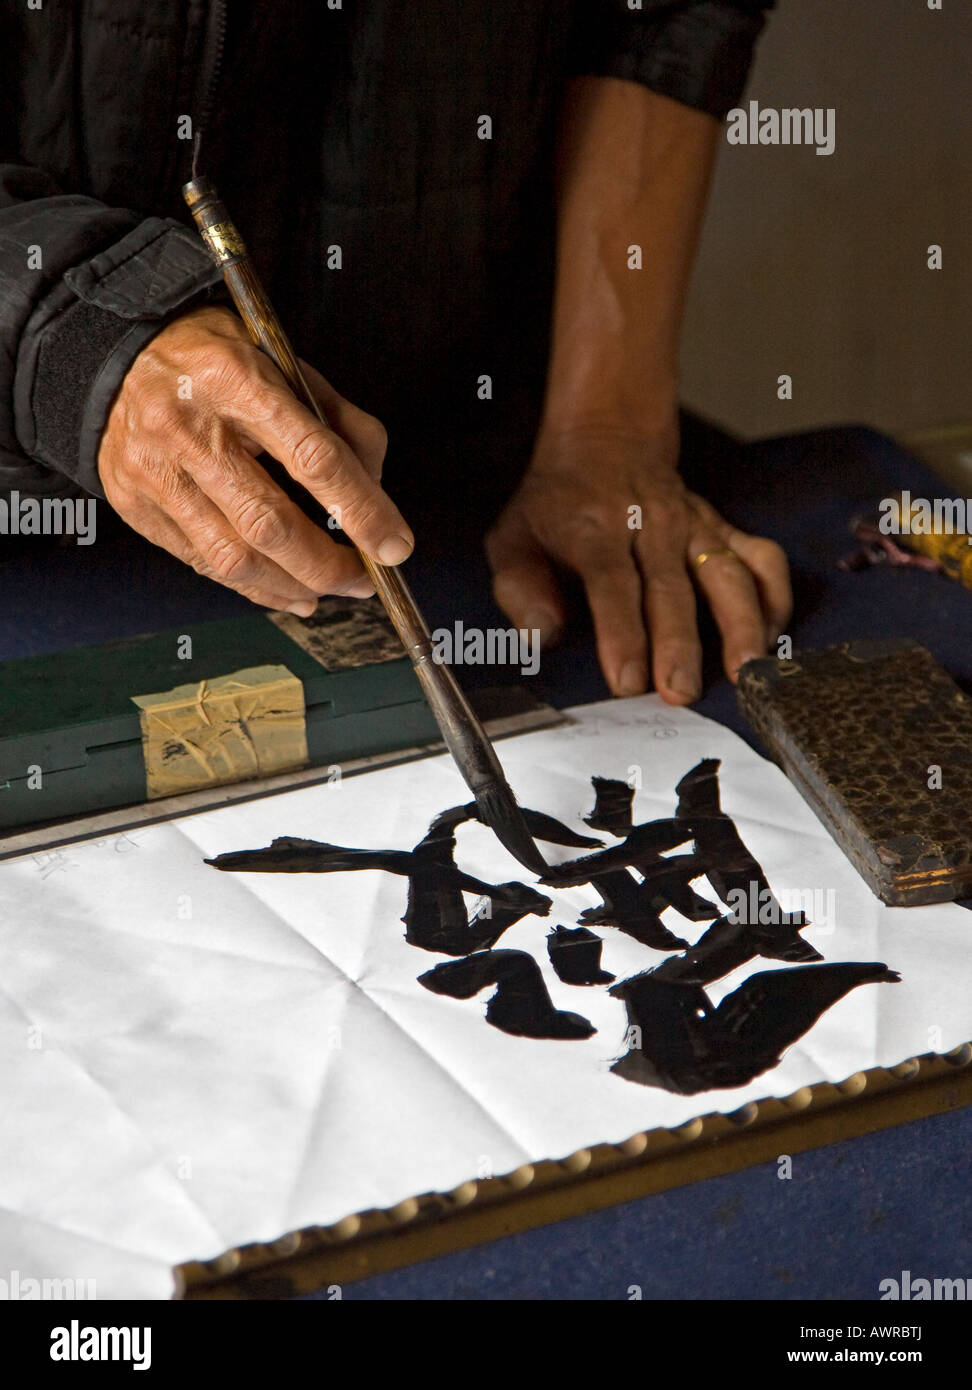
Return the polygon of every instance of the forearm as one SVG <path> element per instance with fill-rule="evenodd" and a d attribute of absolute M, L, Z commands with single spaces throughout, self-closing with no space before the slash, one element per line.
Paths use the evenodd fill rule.
<path fill-rule="evenodd" d="M 576 430 L 654 434 L 671 424 L 676 404 L 679 329 L 714 159 L 719 123 L 712 117 L 659 95 L 638 84 L 610 78 L 578 78 L 570 84 L 563 117 L 558 178 L 557 267 L 550 364 L 543 425 L 557 432 Z"/>

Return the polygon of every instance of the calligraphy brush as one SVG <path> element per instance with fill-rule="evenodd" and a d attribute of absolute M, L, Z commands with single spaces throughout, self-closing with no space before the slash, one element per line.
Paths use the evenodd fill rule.
<path fill-rule="evenodd" d="M 524 866 L 542 876 L 547 870 L 485 730 L 447 666 L 435 660 L 429 628 L 404 580 L 395 568 L 385 567 L 359 551 L 363 564 L 405 648 L 446 745 L 476 800 L 480 820 L 490 827 L 507 850 Z M 297 398 L 327 427 L 327 421 L 310 391 L 292 347 L 260 281 L 245 246 L 210 180 L 197 176 L 194 159 L 193 176 L 182 191 L 198 229 L 220 270 L 235 304 L 253 340 L 279 368 Z"/>

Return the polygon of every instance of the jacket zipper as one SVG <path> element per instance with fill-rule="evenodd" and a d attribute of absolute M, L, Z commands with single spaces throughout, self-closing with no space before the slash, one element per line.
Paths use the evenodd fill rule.
<path fill-rule="evenodd" d="M 206 59 L 208 74 L 197 124 L 197 134 L 205 131 L 213 111 L 223 61 L 227 23 L 227 11 L 226 0 L 213 0 L 214 23 L 211 32 L 212 36 L 208 41 L 208 51 Z"/>

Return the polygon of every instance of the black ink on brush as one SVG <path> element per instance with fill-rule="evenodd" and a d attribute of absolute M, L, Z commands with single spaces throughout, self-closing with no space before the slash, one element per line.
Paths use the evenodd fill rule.
<path fill-rule="evenodd" d="M 559 925 L 553 928 L 547 939 L 547 950 L 552 965 L 559 979 L 565 983 L 580 986 L 588 986 L 611 983 L 615 979 L 614 975 L 600 968 L 602 941 L 597 935 L 583 927 L 572 929 Z"/>
<path fill-rule="evenodd" d="M 781 1061 L 782 1053 L 815 1024 L 826 1010 L 852 990 L 865 983 L 896 982 L 901 978 L 882 963 L 833 963 L 754 973 L 715 1008 L 702 987 L 665 978 L 657 971 L 649 971 L 614 985 L 609 992 L 625 1002 L 629 1023 L 628 1036 L 636 1038 L 638 1043 L 612 1065 L 612 1072 L 629 1080 L 683 1094 L 743 1086 Z"/>
<path fill-rule="evenodd" d="M 557 1010 L 551 1000 L 537 962 L 526 951 L 502 949 L 483 951 L 460 960 L 442 963 L 419 977 L 419 982 L 430 991 L 460 999 L 469 999 L 488 986 L 496 985 L 497 989 L 486 1005 L 486 1021 L 508 1033 L 526 1037 L 548 1039 L 587 1039 L 596 1031 L 587 1019 L 577 1014 Z"/>
<path fill-rule="evenodd" d="M 540 854 L 531 836 L 525 819 L 511 789 L 501 776 L 493 783 L 479 790 L 475 796 L 480 820 L 489 827 L 512 856 L 521 864 L 532 872 L 541 875 L 546 871 L 546 862 Z"/>

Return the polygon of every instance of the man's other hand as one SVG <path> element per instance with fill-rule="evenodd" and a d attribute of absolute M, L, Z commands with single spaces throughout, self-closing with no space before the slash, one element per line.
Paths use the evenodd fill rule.
<path fill-rule="evenodd" d="M 356 553 L 313 524 L 270 478 L 254 456 L 265 450 L 328 511 L 360 549 L 383 564 L 397 564 L 408 556 L 414 543 L 410 529 L 379 483 L 387 438 L 380 422 L 347 402 L 309 365 L 301 363 L 305 378 L 331 427 L 327 428 L 295 398 L 274 363 L 252 343 L 240 319 L 226 308 L 206 307 L 189 312 L 163 329 L 137 356 L 112 407 L 100 445 L 98 469 L 108 502 L 131 527 L 203 574 L 265 606 L 310 616 L 321 594 L 367 597 L 374 590 Z"/>
<path fill-rule="evenodd" d="M 686 489 L 676 469 L 678 439 L 675 425 L 662 436 L 648 438 L 608 432 L 542 433 L 522 483 L 486 540 L 496 600 L 517 627 L 541 630 L 541 642 L 552 640 L 565 623 L 565 606 L 555 575 L 556 564 L 575 571 L 583 582 L 593 619 L 601 668 L 613 693 L 629 697 L 648 690 L 650 671 L 656 691 L 670 704 L 689 704 L 701 695 L 701 653 L 696 614 L 696 591 L 706 600 L 720 630 L 725 670 L 734 682 L 740 664 L 765 653 L 785 627 L 792 605 L 787 559 L 777 543 L 733 529 L 704 499 Z"/>

